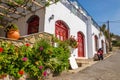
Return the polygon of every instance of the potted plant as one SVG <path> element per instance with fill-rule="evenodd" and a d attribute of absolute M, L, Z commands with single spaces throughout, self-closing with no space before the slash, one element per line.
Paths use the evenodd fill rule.
<path fill-rule="evenodd" d="M 20 34 L 18 28 L 19 27 L 15 24 L 9 24 L 5 29 L 6 34 L 7 38 L 9 38 L 17 40 L 20 38 Z"/>
<path fill-rule="evenodd" d="M 77 41 L 74 36 L 71 35 L 69 39 L 68 38 L 68 43 L 71 48 L 77 48 Z"/>

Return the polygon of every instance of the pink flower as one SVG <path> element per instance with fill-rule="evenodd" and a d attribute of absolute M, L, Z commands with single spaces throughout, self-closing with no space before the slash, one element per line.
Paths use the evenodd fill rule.
<path fill-rule="evenodd" d="M 41 51 L 44 49 L 42 46 L 38 49 Z"/>
<path fill-rule="evenodd" d="M 43 66 L 39 66 L 39 69 L 42 70 L 43 68 Z"/>
<path fill-rule="evenodd" d="M 22 58 L 22 61 L 27 61 L 28 59 L 29 58 L 26 57 Z"/>
<path fill-rule="evenodd" d="M 44 71 L 43 74 L 43 76 L 47 76 L 47 71 Z"/>

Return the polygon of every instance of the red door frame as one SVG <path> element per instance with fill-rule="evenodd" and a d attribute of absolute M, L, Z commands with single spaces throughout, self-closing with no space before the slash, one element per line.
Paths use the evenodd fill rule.
<path fill-rule="evenodd" d="M 95 34 L 94 38 L 95 42 L 95 51 L 99 50 L 98 49 L 98 38 Z"/>
<path fill-rule="evenodd" d="M 85 57 L 84 50 L 84 35 L 80 32 L 77 33 L 78 41 L 78 57 Z"/>
<path fill-rule="evenodd" d="M 55 27 L 55 35 L 59 40 L 63 41 L 67 39 L 68 39 L 68 36 L 69 32 L 68 34 L 69 30 L 66 24 L 64 24 L 66 23 L 60 20 L 58 20 L 57 22 L 56 20 Z"/>
<path fill-rule="evenodd" d="M 35 15 L 31 17 L 28 19 L 28 34 L 37 33 L 39 30 L 39 17 Z"/>

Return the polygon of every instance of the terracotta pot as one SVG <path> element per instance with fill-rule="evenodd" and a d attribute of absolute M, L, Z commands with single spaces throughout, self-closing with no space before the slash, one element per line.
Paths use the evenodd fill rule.
<path fill-rule="evenodd" d="M 9 38 L 17 40 L 20 38 L 20 34 L 18 30 L 10 30 L 7 34 L 7 38 Z"/>

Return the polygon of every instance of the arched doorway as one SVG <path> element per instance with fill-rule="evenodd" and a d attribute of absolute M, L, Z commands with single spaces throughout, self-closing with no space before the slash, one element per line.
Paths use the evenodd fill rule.
<path fill-rule="evenodd" d="M 84 53 L 84 35 L 80 32 L 77 33 L 78 41 L 78 57 L 84 57 L 85 56 Z"/>
<path fill-rule="evenodd" d="M 63 41 L 67 39 L 68 39 L 69 29 L 67 25 L 65 24 L 66 23 L 60 20 L 58 20 L 57 22 L 56 20 L 55 27 L 55 35 L 59 40 Z"/>
<path fill-rule="evenodd" d="M 104 42 L 105 41 L 101 40 L 101 45 L 104 52 Z"/>
<path fill-rule="evenodd" d="M 36 15 L 34 15 L 30 17 L 27 22 L 28 24 L 28 34 L 37 33 L 39 30 L 39 17 Z"/>
<path fill-rule="evenodd" d="M 99 50 L 98 49 L 98 38 L 95 34 L 94 38 L 95 42 L 95 51 Z"/>

